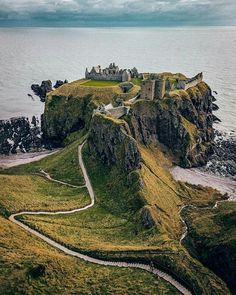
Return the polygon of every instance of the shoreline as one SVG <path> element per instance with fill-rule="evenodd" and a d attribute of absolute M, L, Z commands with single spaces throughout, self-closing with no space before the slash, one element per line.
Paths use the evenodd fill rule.
<path fill-rule="evenodd" d="M 176 166 L 172 168 L 171 167 L 170 171 L 175 180 L 180 181 L 186 182 L 195 185 L 201 185 L 207 187 L 211 187 L 217 190 L 221 193 L 224 194 L 228 194 L 230 202 L 231 201 L 236 201 L 236 181 L 235 181 L 228 177 L 219 176 L 217 175 L 204 172 L 197 168 L 189 168 L 189 169 L 178 167 L 180 166 Z"/>
<path fill-rule="evenodd" d="M 223 194 L 227 193 L 230 201 L 236 201 L 236 181 L 228 177 L 221 176 L 214 174 L 211 172 L 202 171 L 201 168 L 183 168 L 176 166 L 169 169 L 170 172 L 175 180 L 189 183 L 195 185 L 201 185 L 207 187 L 207 186 L 216 189 Z M 15 154 L 7 155 L 0 155 L 0 169 L 5 169 L 16 166 L 30 163 L 38 161 L 46 157 L 56 153 L 61 149 L 55 149 L 53 150 L 45 150 L 38 152 L 19 153 Z"/>
<path fill-rule="evenodd" d="M 7 155 L 0 155 L 0 169 L 5 169 L 16 166 L 33 162 L 38 161 L 50 155 L 52 155 L 59 151 L 59 149 L 53 150 L 45 150 L 38 152 L 19 153 L 15 154 Z"/>

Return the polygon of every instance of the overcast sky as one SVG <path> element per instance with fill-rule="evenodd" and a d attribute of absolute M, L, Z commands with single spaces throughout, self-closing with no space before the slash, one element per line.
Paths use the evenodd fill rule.
<path fill-rule="evenodd" d="M 236 0 L 161 0 L 163 1 L 155 0 L 0 0 L 0 26 L 16 25 L 17 26 L 113 26 L 178 26 L 185 25 L 189 26 L 196 25 L 236 25 Z"/>

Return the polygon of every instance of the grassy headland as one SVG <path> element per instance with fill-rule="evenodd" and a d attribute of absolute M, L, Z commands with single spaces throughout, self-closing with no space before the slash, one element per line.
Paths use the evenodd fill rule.
<path fill-rule="evenodd" d="M 161 166 L 170 164 L 159 149 L 141 147 L 141 151 L 144 162 L 141 171 L 145 187 L 140 195 L 138 177 L 134 174 L 128 176 L 115 168 L 109 169 L 94 158 L 85 149 L 84 156 L 88 172 L 95 190 L 96 198 L 96 205 L 90 210 L 64 217 L 56 216 L 25 216 L 21 219 L 31 226 L 60 242 L 70 247 L 91 255 L 107 259 L 122 260 L 153 262 L 158 266 L 171 271 L 184 281 L 189 283 L 195 292 L 199 295 L 207 286 L 215 289 L 215 294 L 227 294 L 228 292 L 222 281 L 195 259 L 191 257 L 185 249 L 180 245 L 179 240 L 182 231 L 182 227 L 179 215 L 180 206 L 185 203 L 192 202 L 197 202 L 203 205 L 210 203 L 220 197 L 215 191 L 183 185 L 173 180 L 171 175 Z M 142 208 L 145 205 L 151 213 L 154 220 L 155 226 L 148 229 L 143 224 Z"/>

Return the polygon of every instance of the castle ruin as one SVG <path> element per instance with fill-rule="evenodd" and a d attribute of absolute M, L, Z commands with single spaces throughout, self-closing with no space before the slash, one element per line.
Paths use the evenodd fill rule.
<path fill-rule="evenodd" d="M 152 100 L 157 99 L 161 99 L 164 97 L 165 93 L 165 84 L 166 82 L 164 78 L 160 77 L 159 77 L 155 79 L 151 79 L 143 80 L 141 84 L 141 99 Z"/>
<path fill-rule="evenodd" d="M 133 78 L 138 76 L 138 72 L 136 68 L 131 69 L 133 70 L 127 69 L 119 69 L 119 68 L 115 63 L 111 63 L 108 68 L 102 69 L 100 65 L 96 67 L 92 67 L 90 73 L 86 67 L 85 77 L 86 79 L 95 80 L 101 80 L 112 81 L 125 82 L 129 81 Z"/>
<path fill-rule="evenodd" d="M 141 97 L 139 98 L 149 100 L 163 99 L 164 96 L 166 92 L 171 90 L 170 88 L 169 81 L 163 77 L 155 74 L 150 74 L 149 78 L 144 80 L 142 80 L 141 87 Z M 176 81 L 176 85 L 174 87 L 175 89 L 180 90 L 186 90 L 190 88 L 195 86 L 203 80 L 203 73 L 198 74 L 192 78 L 186 80 L 180 80 Z"/>
<path fill-rule="evenodd" d="M 179 89 L 187 90 L 188 89 L 195 86 L 203 80 L 203 74 L 202 72 L 198 74 L 192 78 L 191 78 L 187 80 L 178 81 L 177 86 L 176 88 Z"/>

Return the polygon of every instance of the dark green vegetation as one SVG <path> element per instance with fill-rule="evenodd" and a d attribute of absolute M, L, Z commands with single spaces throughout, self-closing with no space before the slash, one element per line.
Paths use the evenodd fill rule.
<path fill-rule="evenodd" d="M 230 288 L 233 294 L 236 294 L 236 284 L 235 280 L 236 274 L 236 230 L 235 226 L 236 222 L 236 206 L 235 202 L 226 202 L 219 204 L 218 208 L 205 210 L 197 209 L 190 209 L 186 210 L 185 215 L 189 228 L 189 234 L 185 242 L 187 247 L 196 258 L 211 269 L 218 275 L 223 278 Z"/>
<path fill-rule="evenodd" d="M 77 150 L 78 144 L 84 139 L 80 139 L 56 154 L 37 162 L 10 169 L 2 172 L 7 174 L 0 175 L 1 192 L 0 197 L 0 214 L 6 218 L 0 217 L 0 237 L 1 241 L 0 250 L 0 294 L 7 294 L 55 294 L 138 294 L 179 294 L 177 290 L 163 280 L 145 272 L 131 269 L 119 269 L 111 267 L 102 267 L 71 258 L 62 254 L 8 221 L 6 217 L 11 213 L 26 210 L 54 210 L 78 208 L 84 206 L 89 203 L 88 195 L 85 189 L 76 189 L 53 183 L 38 176 L 28 175 L 28 173 L 35 172 L 42 168 L 53 173 L 61 181 L 73 181 L 79 176 L 82 184 L 82 176 L 78 167 Z M 55 230 L 64 231 L 63 226 L 52 223 Z M 74 154 L 77 165 L 72 165 L 70 161 Z M 84 227 L 88 227 L 88 218 L 83 221 Z M 90 220 L 93 216 L 93 210 L 88 214 Z M 71 232 L 71 223 L 65 232 Z M 55 173 L 63 169 L 64 174 Z M 65 167 L 61 167 L 61 160 Z M 18 175 L 8 175 L 15 173 Z M 76 214 L 72 216 L 76 219 Z M 73 234 L 69 239 L 73 239 Z M 72 183 L 79 184 L 76 181 Z"/>
<path fill-rule="evenodd" d="M 142 79 L 138 78 L 133 78 L 132 77 L 131 82 L 135 85 L 141 86 L 141 83 Z"/>

